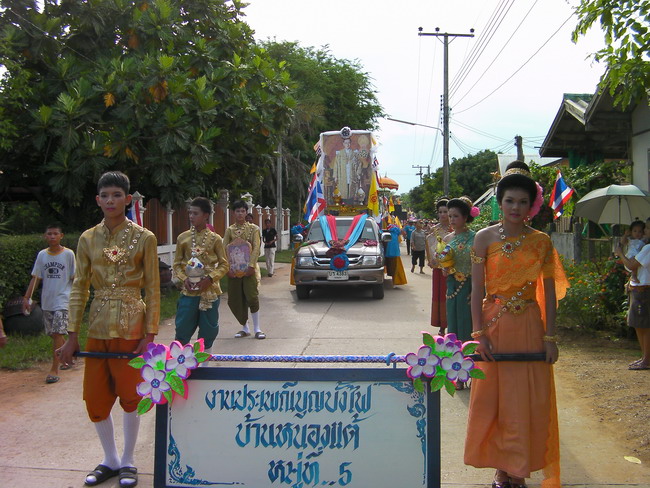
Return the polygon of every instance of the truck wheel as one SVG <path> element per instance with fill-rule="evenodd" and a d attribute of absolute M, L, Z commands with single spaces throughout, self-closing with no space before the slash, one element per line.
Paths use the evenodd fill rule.
<path fill-rule="evenodd" d="M 374 299 L 383 299 L 384 297 L 384 288 L 383 284 L 372 285 L 372 295 Z"/>
<path fill-rule="evenodd" d="M 309 297 L 310 289 L 308 286 L 302 285 L 297 285 L 296 288 L 296 292 L 298 299 L 302 300 L 310 298 Z"/>

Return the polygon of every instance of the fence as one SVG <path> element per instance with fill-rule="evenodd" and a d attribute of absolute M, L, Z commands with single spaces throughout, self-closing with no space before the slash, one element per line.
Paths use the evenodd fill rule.
<path fill-rule="evenodd" d="M 567 261 L 572 262 L 579 263 L 584 259 L 590 261 L 604 259 L 612 255 L 613 250 L 613 241 L 611 237 L 589 237 L 590 228 L 587 229 L 587 237 L 584 236 L 583 225 L 578 219 L 570 217 L 561 217 L 552 224 L 550 234 L 554 245 L 557 250 Z"/>
<path fill-rule="evenodd" d="M 154 233 L 158 242 L 158 257 L 165 263 L 171 265 L 173 261 L 177 236 L 190 228 L 187 210 L 191 199 L 186 200 L 185 205 L 173 208 L 164 205 L 156 198 L 149 199 L 143 206 L 145 196 L 135 192 L 132 198 L 137 201 L 143 226 Z M 240 197 L 248 203 L 249 211 L 253 216 L 253 222 L 263 229 L 265 220 L 269 218 L 278 232 L 278 250 L 289 249 L 290 241 L 290 209 L 280 209 L 281 223 L 281 228 L 277 228 L 278 209 L 254 205 L 251 194 L 245 194 Z M 212 202 L 213 212 L 210 218 L 210 223 L 218 234 L 223 236 L 227 227 L 234 221 L 234 213 L 228 208 L 229 194 L 228 190 L 221 190 L 218 202 Z"/>

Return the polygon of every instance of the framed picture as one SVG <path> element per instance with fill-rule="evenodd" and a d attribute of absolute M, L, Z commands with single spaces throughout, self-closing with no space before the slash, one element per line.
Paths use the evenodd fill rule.
<path fill-rule="evenodd" d="M 250 243 L 238 237 L 229 243 L 226 249 L 226 251 L 230 267 L 230 270 L 234 272 L 236 277 L 243 277 L 249 266 L 252 247 Z"/>

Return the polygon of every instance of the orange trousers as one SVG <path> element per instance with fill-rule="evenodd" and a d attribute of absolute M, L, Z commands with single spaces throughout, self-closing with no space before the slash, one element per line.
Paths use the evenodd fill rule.
<path fill-rule="evenodd" d="M 128 365 L 129 359 L 85 358 L 85 364 L 83 390 L 83 396 L 89 417 L 92 422 L 98 422 L 107 419 L 116 400 L 119 396 L 121 408 L 126 412 L 134 412 L 141 398 L 136 391 L 137 384 L 142 381 L 140 370 Z M 118 338 L 106 340 L 87 338 L 86 350 L 90 352 L 125 352 L 132 353 L 137 347 L 140 340 L 129 340 Z"/>

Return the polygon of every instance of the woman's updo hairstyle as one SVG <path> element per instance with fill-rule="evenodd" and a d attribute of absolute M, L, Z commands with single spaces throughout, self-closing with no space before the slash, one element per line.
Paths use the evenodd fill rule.
<path fill-rule="evenodd" d="M 469 197 L 463 196 L 464 197 L 450 199 L 447 205 L 447 209 L 457 208 L 466 219 L 466 223 L 471 223 L 478 214 L 478 208 L 474 207 Z"/>
<path fill-rule="evenodd" d="M 442 198 L 438 200 L 436 204 L 436 210 L 438 210 L 442 207 L 446 207 L 448 206 L 449 200 L 448 198 Z"/>
<path fill-rule="evenodd" d="M 510 163 L 507 167 L 503 177 L 498 181 L 496 192 L 497 203 L 501 203 L 506 190 L 515 188 L 523 190 L 529 194 L 531 207 L 536 200 L 538 191 L 537 186 L 531 175 L 528 165 L 521 161 L 517 160 Z"/>

